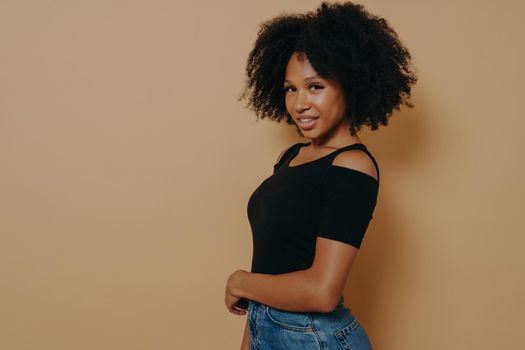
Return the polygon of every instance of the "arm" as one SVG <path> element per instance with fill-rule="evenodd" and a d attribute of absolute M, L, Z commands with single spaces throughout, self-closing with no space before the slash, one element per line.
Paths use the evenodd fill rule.
<path fill-rule="evenodd" d="M 279 309 L 290 311 L 302 311 L 329 312 L 334 309 L 343 291 L 347 277 L 358 249 L 352 245 L 318 236 L 316 244 L 316 252 L 312 266 L 305 270 L 276 275 L 251 273 L 241 270 L 236 271 L 232 276 L 229 285 L 230 293 L 240 298 L 245 298 L 257 301 Z M 334 159 L 333 164 L 338 166 L 352 168 L 368 174 L 377 179 L 377 175 L 374 165 L 368 157 L 359 151 L 348 151 L 340 154 Z"/>
<path fill-rule="evenodd" d="M 334 309 L 343 291 L 347 277 L 358 249 L 347 244 L 318 236 L 316 246 L 316 253 L 313 264 L 309 269 L 276 275 L 252 273 L 241 270 L 237 270 L 232 276 L 230 283 L 231 293 L 239 297 L 257 301 L 282 310 L 298 312 L 329 312 Z"/>
<path fill-rule="evenodd" d="M 241 345 L 241 350 L 251 350 L 251 340 L 249 332 L 248 320 L 247 318 L 246 323 L 244 333 Z"/>

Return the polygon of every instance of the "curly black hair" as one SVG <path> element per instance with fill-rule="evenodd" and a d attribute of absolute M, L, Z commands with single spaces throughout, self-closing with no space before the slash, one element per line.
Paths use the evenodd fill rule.
<path fill-rule="evenodd" d="M 286 67 L 293 52 L 304 54 L 319 76 L 339 82 L 344 90 L 346 105 L 345 116 L 349 121 L 351 134 L 355 135 L 362 125 L 369 125 L 372 130 L 377 130 L 379 122 L 386 126 L 390 115 L 403 104 L 411 108 L 415 106 L 409 101 L 411 90 L 410 85 L 416 83 L 417 77 L 413 70 L 410 53 L 402 44 L 396 33 L 385 19 L 371 14 L 364 9 L 363 5 L 350 2 L 340 3 L 323 2 L 315 11 L 299 14 L 284 14 L 262 23 L 259 30 L 255 44 L 248 57 L 246 69 L 247 80 L 239 101 L 248 97 L 247 107 L 256 113 L 257 118 L 267 118 L 280 122 L 284 117 L 287 124 L 295 124 L 286 109 L 284 83 Z"/>

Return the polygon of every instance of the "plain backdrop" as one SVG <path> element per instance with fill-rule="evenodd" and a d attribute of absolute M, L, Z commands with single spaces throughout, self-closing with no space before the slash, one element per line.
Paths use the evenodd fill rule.
<path fill-rule="evenodd" d="M 249 196 L 271 172 L 279 152 L 295 142 L 305 142 L 289 124 L 260 120 L 237 99 L 243 86 L 245 63 L 261 22 L 280 14 L 314 10 L 321 1 L 304 0 L 228 1 L 55 1 L 0 0 L 0 348 L 12 350 L 238 349 L 246 318 L 229 313 L 224 304 L 225 279 L 236 269 L 250 269 L 252 242 L 246 207 Z M 461 1 L 369 0 L 361 2 L 368 10 L 388 20 L 412 54 L 420 81 L 413 89 L 414 110 L 405 107 L 394 113 L 388 126 L 375 131 L 364 129 L 360 136 L 379 162 L 382 182 L 376 210 L 344 292 L 347 304 L 362 323 L 377 350 L 516 349 L 523 345 L 525 279 L 524 224 L 525 168 L 521 154 L 525 147 L 523 110 L 525 69 L 524 1 Z"/>

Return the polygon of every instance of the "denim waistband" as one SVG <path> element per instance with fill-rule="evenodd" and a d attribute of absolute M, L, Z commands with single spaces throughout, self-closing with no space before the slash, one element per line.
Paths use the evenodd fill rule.
<path fill-rule="evenodd" d="M 345 302 L 344 295 L 341 295 L 340 299 L 339 299 L 338 303 L 335 308 L 336 310 L 345 307 Z M 252 300 L 248 300 L 250 304 L 251 303 L 252 303 L 258 306 L 266 306 L 268 305 Z"/>

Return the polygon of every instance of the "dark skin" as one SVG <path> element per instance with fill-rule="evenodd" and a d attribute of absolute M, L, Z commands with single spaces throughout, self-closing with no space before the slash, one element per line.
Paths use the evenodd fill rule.
<path fill-rule="evenodd" d="M 286 311 L 299 312 L 330 312 L 334 310 L 341 295 L 358 249 L 348 244 L 318 236 L 316 243 L 315 256 L 312 266 L 308 269 L 275 275 L 253 273 L 243 270 L 237 270 L 228 277 L 225 293 L 225 303 L 229 311 L 237 315 L 246 315 L 245 299 L 252 300 Z M 344 118 L 345 99 L 343 91 L 337 82 L 324 79 L 318 76 L 306 57 L 293 53 L 287 66 L 284 87 L 286 93 L 285 97 L 287 110 L 299 127 L 305 137 L 310 139 L 311 144 L 302 148 L 290 163 L 291 167 L 320 158 L 342 147 L 355 143 L 362 143 L 358 135 L 351 135 L 348 122 Z M 332 164 L 357 170 L 367 174 L 377 179 L 377 174 L 374 164 L 366 154 L 358 150 L 350 150 L 339 153 L 334 159 Z M 246 323 L 241 349 L 249 349 L 250 337 Z M 306 117 L 318 117 L 313 125 L 301 123 L 300 119 Z M 276 160 L 281 159 L 284 149 Z"/>

